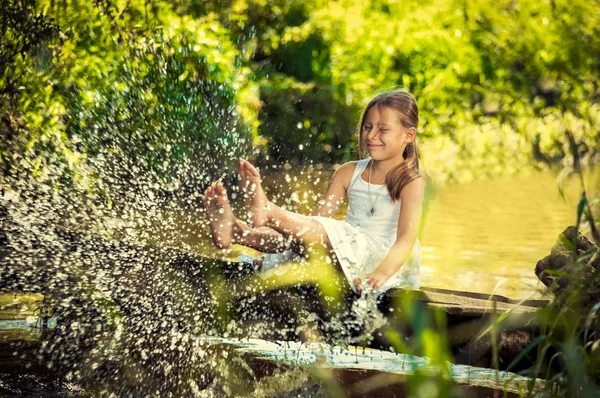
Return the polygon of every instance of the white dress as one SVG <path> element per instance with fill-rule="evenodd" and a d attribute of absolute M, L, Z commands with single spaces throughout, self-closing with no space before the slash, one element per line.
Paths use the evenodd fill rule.
<path fill-rule="evenodd" d="M 385 185 L 370 184 L 371 197 L 375 200 L 377 192 L 381 191 L 376 203 L 374 214 L 371 214 L 371 205 L 368 192 L 368 183 L 362 179 L 361 175 L 367 166 L 370 158 L 358 161 L 347 191 L 349 202 L 346 220 L 336 220 L 331 218 L 316 216 L 311 217 L 320 223 L 325 229 L 339 263 L 351 287 L 356 292 L 353 281 L 358 277 L 364 282 L 366 274 L 372 272 L 383 260 L 396 239 L 397 226 L 401 205 L 400 201 L 393 203 Z M 419 275 L 421 255 L 420 243 L 417 239 L 410 256 L 400 268 L 377 292 L 381 293 L 393 287 L 418 289 L 420 285 Z M 278 265 L 298 258 L 291 250 L 281 253 L 269 253 L 265 255 L 261 269 L 263 273 L 272 274 Z M 249 261 L 244 257 L 239 260 L 244 261 Z"/>

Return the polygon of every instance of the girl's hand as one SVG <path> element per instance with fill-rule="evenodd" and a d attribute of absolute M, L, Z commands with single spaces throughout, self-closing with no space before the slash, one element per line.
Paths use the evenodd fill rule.
<path fill-rule="evenodd" d="M 354 282 L 355 290 L 356 288 L 356 293 L 360 296 L 362 293 L 362 288 L 361 286 L 362 282 L 360 278 L 358 277 L 356 277 L 353 282 Z"/>
<path fill-rule="evenodd" d="M 378 289 L 391 277 L 388 274 L 378 269 L 377 269 L 371 273 L 366 274 L 367 279 L 366 281 L 368 285 L 374 289 Z"/>

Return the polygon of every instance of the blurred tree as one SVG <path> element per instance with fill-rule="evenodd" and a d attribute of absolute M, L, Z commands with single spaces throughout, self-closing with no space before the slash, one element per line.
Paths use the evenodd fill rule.
<path fill-rule="evenodd" d="M 16 141 L 14 132 L 2 144 L 2 169 L 14 170 L 17 163 L 39 178 L 61 174 L 63 183 L 92 187 L 103 172 L 119 178 L 135 174 L 162 186 L 182 184 L 193 187 L 220 174 L 230 160 L 256 146 L 279 160 L 330 162 L 345 161 L 355 156 L 353 138 L 359 111 L 378 91 L 404 87 L 416 95 L 421 111 L 420 141 L 423 163 L 434 178 L 461 181 L 488 175 L 514 174 L 525 168 L 544 168 L 564 162 L 569 149 L 563 131 L 571 130 L 582 149 L 582 162 L 595 163 L 600 159 L 600 116 L 598 83 L 600 46 L 598 1 L 513 1 L 469 0 L 405 1 L 238 0 L 207 2 L 33 0 L 6 0 L 2 12 L 2 83 L 3 129 L 24 131 Z M 210 165 L 205 174 L 190 171 L 199 164 Z"/>

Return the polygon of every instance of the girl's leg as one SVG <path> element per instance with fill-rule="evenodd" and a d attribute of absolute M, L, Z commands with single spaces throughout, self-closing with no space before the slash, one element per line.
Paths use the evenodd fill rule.
<path fill-rule="evenodd" d="M 267 227 L 252 228 L 242 221 L 236 218 L 231 209 L 226 192 L 222 184 L 218 183 L 208 188 L 205 193 L 203 199 L 210 223 L 213 242 L 221 249 L 230 247 L 233 244 L 240 244 L 263 252 L 272 253 L 281 252 L 292 248 L 297 250 L 297 247 L 291 239 L 287 239 L 281 234 L 274 230 Z"/>
<path fill-rule="evenodd" d="M 301 243 L 305 248 L 316 244 L 330 248 L 330 244 L 325 230 L 321 224 L 312 218 L 282 209 L 269 201 L 266 196 L 262 188 L 260 174 L 250 163 L 245 160 L 239 160 L 239 169 L 242 186 L 247 202 L 249 213 L 255 227 L 267 226 L 284 235 L 289 236 Z"/>
<path fill-rule="evenodd" d="M 241 245 L 246 246 L 265 253 L 279 253 L 290 249 L 297 250 L 297 243 L 295 246 L 293 241 L 284 237 L 283 235 L 272 229 L 267 227 L 253 228 L 249 226 L 244 222 L 236 218 L 236 230 L 241 231 L 237 236 L 234 242 Z"/>
<path fill-rule="evenodd" d="M 305 216 L 282 209 L 269 201 L 262 188 L 260 174 L 253 165 L 240 158 L 239 169 L 241 179 L 242 189 L 246 198 L 249 215 L 256 227 L 266 226 L 288 237 L 294 238 L 293 242 L 300 243 L 304 249 L 312 249 L 310 247 L 325 248 L 330 255 L 334 266 L 344 280 L 343 272 L 324 228 L 319 222 L 309 217 Z M 353 282 L 360 295 L 361 283 L 360 278 L 356 278 Z"/>

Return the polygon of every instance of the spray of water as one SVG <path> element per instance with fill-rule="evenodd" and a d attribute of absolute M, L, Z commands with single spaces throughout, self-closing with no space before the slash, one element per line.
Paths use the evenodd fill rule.
<path fill-rule="evenodd" d="M 237 264 L 210 258 L 220 254 L 206 244 L 209 226 L 199 197 L 213 181 L 222 178 L 235 200 L 237 181 L 233 166 L 240 156 L 254 156 L 252 131 L 240 113 L 239 99 L 247 88 L 222 76 L 208 57 L 225 50 L 223 42 L 209 40 L 226 38 L 226 33 L 213 29 L 214 39 L 200 41 L 192 35 L 195 26 L 154 29 L 152 34 L 107 37 L 103 45 L 121 55 L 73 74 L 73 84 L 57 83 L 56 117 L 29 130 L 36 112 L 22 112 L 13 102 L 13 113 L 23 122 L 1 144 L 12 155 L 3 157 L 0 205 L 0 287 L 4 290 L 42 294 L 56 327 L 45 328 L 35 362 L 61 377 L 95 393 L 122 395 L 153 392 L 169 392 L 180 396 L 214 391 L 229 394 L 247 390 L 255 375 L 246 361 L 229 346 L 212 343 L 206 336 L 298 340 L 312 328 L 341 344 L 362 340 L 380 323 L 373 300 L 353 307 L 339 298 L 340 281 L 309 279 L 309 287 L 299 285 L 307 278 L 265 283 Z M 294 210 L 315 202 L 317 195 L 285 191 L 292 177 L 286 174 L 286 181 L 272 187 L 273 200 Z M 78 38 L 50 23 L 39 28 L 79 44 L 94 34 L 94 24 L 79 26 Z M 300 264 L 301 274 L 310 275 L 327 256 L 315 255 L 312 264 Z M 115 27 L 101 18 L 95 28 L 115 31 Z M 40 45 L 54 57 L 61 57 L 48 43 Z M 39 78 L 58 72 L 46 65 Z M 243 62 L 243 50 L 238 58 L 225 59 L 222 63 Z M 374 319 L 365 335 L 364 318 Z M 36 86 L 26 86 L 33 98 L 37 95 Z M 347 323 L 341 314 L 353 314 Z M 73 54 L 82 56 L 82 50 L 75 48 Z M 196 31 L 212 32 L 199 25 Z"/>

